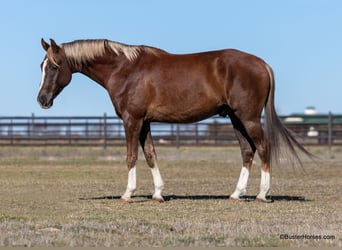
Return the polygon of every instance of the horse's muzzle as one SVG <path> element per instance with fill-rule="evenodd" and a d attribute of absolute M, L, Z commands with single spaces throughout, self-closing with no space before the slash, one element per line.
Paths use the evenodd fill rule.
<path fill-rule="evenodd" d="M 45 109 L 49 109 L 53 104 L 53 100 L 52 98 L 48 98 L 47 95 L 39 95 L 37 98 L 37 100 L 39 104 L 41 107 L 41 108 Z"/>

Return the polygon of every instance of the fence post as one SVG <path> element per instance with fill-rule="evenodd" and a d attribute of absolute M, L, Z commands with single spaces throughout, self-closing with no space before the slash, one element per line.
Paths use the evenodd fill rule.
<path fill-rule="evenodd" d="M 195 138 L 196 136 L 195 141 L 196 145 L 200 144 L 199 143 L 199 139 L 198 136 L 199 138 L 199 134 L 198 127 L 199 127 L 198 123 L 195 123 Z"/>
<path fill-rule="evenodd" d="M 176 148 L 179 149 L 180 145 L 180 125 L 178 124 L 176 124 Z"/>
<path fill-rule="evenodd" d="M 328 145 L 329 153 L 331 153 L 331 150 L 333 142 L 333 137 L 332 139 L 333 133 L 333 116 L 331 112 L 329 112 L 328 117 Z"/>
<path fill-rule="evenodd" d="M 10 140 L 12 146 L 14 142 L 13 133 L 13 119 L 11 119 L 10 122 L 10 127 L 8 131 L 8 132 L 10 136 Z"/>
<path fill-rule="evenodd" d="M 86 119 L 85 124 L 85 136 L 88 137 L 89 137 L 89 132 L 88 119 Z"/>
<path fill-rule="evenodd" d="M 104 119 L 103 117 L 104 121 L 104 149 L 108 148 L 107 147 L 107 115 L 108 114 L 104 113 Z"/>
<path fill-rule="evenodd" d="M 34 121 L 35 117 L 33 112 L 31 115 L 31 125 L 29 125 L 28 130 L 28 136 L 30 139 L 32 134 L 33 134 L 34 125 Z"/>
<path fill-rule="evenodd" d="M 70 146 L 72 142 L 71 137 L 71 133 L 72 135 L 71 128 L 72 124 L 71 123 L 71 119 L 69 119 L 68 131 L 67 129 L 68 133 L 67 131 L 68 135 L 68 143 Z"/>

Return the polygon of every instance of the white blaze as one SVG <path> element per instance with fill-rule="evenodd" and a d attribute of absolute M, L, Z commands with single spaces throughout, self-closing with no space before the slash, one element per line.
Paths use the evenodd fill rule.
<path fill-rule="evenodd" d="M 46 68 L 48 60 L 47 58 L 46 58 L 43 63 L 42 70 L 42 76 L 40 85 L 39 90 L 40 91 L 43 86 L 43 85 L 45 78 L 46 72 Z"/>

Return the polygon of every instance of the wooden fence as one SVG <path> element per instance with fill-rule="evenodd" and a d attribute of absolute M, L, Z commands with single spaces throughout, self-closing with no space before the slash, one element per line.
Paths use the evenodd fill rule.
<path fill-rule="evenodd" d="M 125 145 L 125 140 L 124 127 L 122 121 L 114 116 L 91 116 L 55 117 L 38 117 L 33 114 L 30 116 L 4 116 L 0 117 L 0 145 L 7 145 L 20 146 L 25 145 L 30 146 L 34 145 L 41 146 L 51 145 L 90 146 L 100 146 L 105 147 L 115 145 Z M 187 145 L 237 145 L 237 141 L 235 137 L 234 131 L 229 119 L 216 116 L 211 118 L 197 123 L 189 124 L 171 124 L 153 123 L 151 128 L 155 144 L 176 146 Z M 306 145 L 342 145 L 342 115 L 334 115 L 330 113 L 326 115 L 303 115 L 281 116 L 283 122 L 296 136 L 300 142 Z"/>

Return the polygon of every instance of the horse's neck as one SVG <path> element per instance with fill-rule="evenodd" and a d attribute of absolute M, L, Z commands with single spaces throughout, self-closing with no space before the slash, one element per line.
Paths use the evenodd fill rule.
<path fill-rule="evenodd" d="M 123 58 L 112 58 L 111 60 L 99 58 L 99 59 L 81 67 L 75 72 L 77 72 L 81 73 L 87 76 L 105 88 L 107 88 L 107 85 L 111 77 L 113 77 L 114 72 L 120 71 L 120 68 L 128 67 L 128 66 L 130 62 L 127 60 Z"/>

